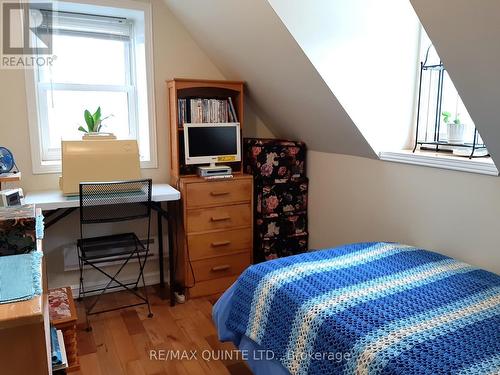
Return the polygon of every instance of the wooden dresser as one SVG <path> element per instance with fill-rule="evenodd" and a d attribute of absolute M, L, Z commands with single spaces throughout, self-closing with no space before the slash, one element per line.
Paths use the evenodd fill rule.
<path fill-rule="evenodd" d="M 251 175 L 237 174 L 233 179 L 223 180 L 207 180 L 194 176 L 180 178 L 179 186 L 182 198 L 182 211 L 180 220 L 183 224 L 180 229 L 179 238 L 182 242 L 176 262 L 176 274 L 177 282 L 186 289 L 188 297 L 194 297 L 218 294 L 227 289 L 236 279 L 252 262 L 252 235 L 253 211 L 252 207 L 253 187 L 253 180 Z"/>

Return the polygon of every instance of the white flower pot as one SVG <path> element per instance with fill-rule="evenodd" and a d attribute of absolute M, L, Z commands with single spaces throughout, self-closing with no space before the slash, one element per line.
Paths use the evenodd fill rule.
<path fill-rule="evenodd" d="M 82 140 L 99 140 L 99 139 L 103 140 L 116 139 L 116 137 L 113 133 L 105 132 L 90 132 L 88 133 L 84 133 L 82 136 Z"/>
<path fill-rule="evenodd" d="M 465 128 L 464 124 L 460 124 L 448 123 L 447 126 L 447 133 L 448 143 L 463 143 L 464 139 L 464 132 Z"/>

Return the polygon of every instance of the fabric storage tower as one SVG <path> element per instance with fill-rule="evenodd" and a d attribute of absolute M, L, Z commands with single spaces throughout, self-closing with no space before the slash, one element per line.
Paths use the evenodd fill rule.
<path fill-rule="evenodd" d="M 297 254 L 308 250 L 307 210 L 308 184 L 305 165 L 306 147 L 303 142 L 273 139 L 244 138 L 244 166 L 245 172 L 254 175 L 254 261 L 256 262 Z"/>

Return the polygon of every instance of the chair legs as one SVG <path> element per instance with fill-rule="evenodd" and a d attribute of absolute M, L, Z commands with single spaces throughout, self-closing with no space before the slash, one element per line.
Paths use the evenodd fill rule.
<path fill-rule="evenodd" d="M 77 250 L 78 251 L 79 271 L 80 276 L 79 279 L 79 291 L 77 300 L 80 302 L 85 298 L 85 291 L 84 287 L 83 278 L 84 266 L 79 247 Z M 92 329 L 90 325 L 88 314 L 86 312 L 86 331 L 89 333 Z"/>
<path fill-rule="evenodd" d="M 84 269 L 82 259 L 80 253 L 80 249 L 77 249 L 78 253 L 79 271 L 79 291 L 77 300 L 80 301 L 85 297 L 85 294 L 83 280 L 83 275 Z"/>
<path fill-rule="evenodd" d="M 145 297 L 147 301 L 148 309 L 148 317 L 152 319 L 153 315 L 151 311 L 147 289 L 146 284 L 145 286 L 144 272 L 144 268 L 147 260 L 147 256 L 148 252 L 146 252 L 146 256 L 144 258 L 143 262 L 141 263 L 139 252 L 137 252 L 137 257 L 140 267 L 140 272 L 139 277 L 136 283 L 136 288 L 139 281 L 139 278 L 141 278 L 143 284 Z"/>
<path fill-rule="evenodd" d="M 85 293 L 94 293 L 99 292 L 95 299 L 89 307 L 85 306 L 86 314 L 87 331 L 91 331 L 89 316 L 97 314 L 146 304 L 148 307 L 148 316 L 150 319 L 153 315 L 152 313 L 144 277 L 144 269 L 147 258 L 147 252 L 142 261 L 138 248 L 136 250 L 129 255 L 121 265 L 119 269 L 112 275 L 92 262 L 92 261 L 82 258 L 79 251 L 80 282 L 80 286 L 78 298 L 79 301 L 85 298 Z M 93 311 L 98 302 L 101 297 L 107 290 L 113 288 L 120 288 L 133 294 L 143 302 L 118 307 L 99 311 Z M 108 278 L 109 280 L 103 288 L 94 289 L 85 291 L 83 279 L 83 270 L 85 265 L 88 265 L 95 269 Z M 133 283 L 123 283 L 116 279 L 123 269 L 134 256 L 136 254 L 139 264 L 139 276 Z M 143 295 L 137 292 L 139 283 L 142 279 Z M 112 286 L 113 281 L 117 284 Z"/>

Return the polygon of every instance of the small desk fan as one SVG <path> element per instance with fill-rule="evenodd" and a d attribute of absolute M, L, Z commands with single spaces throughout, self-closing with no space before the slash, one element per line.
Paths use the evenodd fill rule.
<path fill-rule="evenodd" d="M 17 169 L 13 155 L 11 151 L 4 147 L 0 147 L 0 174 L 7 173 L 11 172 L 16 166 L 16 170 Z M 16 174 L 17 171 L 12 172 Z"/>

